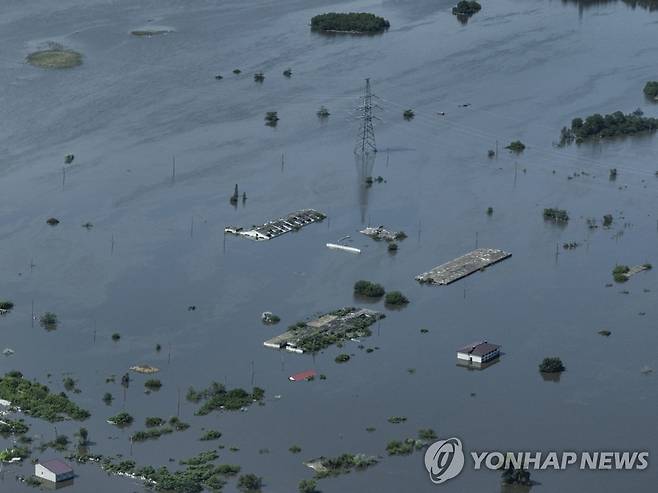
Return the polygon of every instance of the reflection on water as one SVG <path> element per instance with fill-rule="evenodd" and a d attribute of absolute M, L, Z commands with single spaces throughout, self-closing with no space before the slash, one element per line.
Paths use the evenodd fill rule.
<path fill-rule="evenodd" d="M 554 373 L 550 373 L 540 372 L 541 375 L 543 380 L 547 382 L 554 382 L 556 383 L 560 382 L 561 377 L 561 373 L 560 372 Z"/>
<path fill-rule="evenodd" d="M 658 0 L 620 0 L 625 4 L 634 9 L 638 7 L 651 11 L 658 10 Z M 566 4 L 574 3 L 578 5 L 581 11 L 584 9 L 600 5 L 616 2 L 619 0 L 561 0 Z"/>
<path fill-rule="evenodd" d="M 357 173 L 357 180 L 358 200 L 361 216 L 361 222 L 363 225 L 366 221 L 366 216 L 368 205 L 368 196 L 376 158 L 376 153 L 369 152 L 371 153 L 359 154 L 355 154 L 354 156 Z"/>

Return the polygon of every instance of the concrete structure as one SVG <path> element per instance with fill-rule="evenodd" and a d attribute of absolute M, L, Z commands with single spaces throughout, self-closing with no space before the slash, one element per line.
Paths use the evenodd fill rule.
<path fill-rule="evenodd" d="M 74 470 L 67 464 L 60 460 L 55 459 L 45 462 L 35 464 L 35 477 L 54 483 L 64 482 L 74 478 Z"/>
<path fill-rule="evenodd" d="M 436 267 L 430 271 L 417 276 L 415 279 L 421 283 L 446 285 L 456 281 L 496 263 L 511 257 L 511 253 L 506 252 L 502 250 L 486 248 L 481 248 Z"/>
<path fill-rule="evenodd" d="M 360 254 L 361 250 L 357 248 L 338 244 L 330 243 L 326 243 L 326 246 L 330 249 L 335 249 L 345 251 L 351 253 Z"/>
<path fill-rule="evenodd" d="M 323 220 L 326 216 L 322 213 L 312 209 L 305 209 L 296 211 L 278 219 L 273 220 L 259 226 L 255 226 L 248 230 L 241 227 L 229 226 L 224 229 L 225 233 L 229 233 L 248 238 L 253 240 L 260 241 L 272 239 L 291 231 L 295 231 L 309 224 Z"/>
<path fill-rule="evenodd" d="M 495 344 L 488 343 L 487 341 L 479 341 L 461 348 L 457 352 L 457 358 L 462 361 L 475 364 L 485 364 L 499 357 L 500 355 L 500 346 Z"/>

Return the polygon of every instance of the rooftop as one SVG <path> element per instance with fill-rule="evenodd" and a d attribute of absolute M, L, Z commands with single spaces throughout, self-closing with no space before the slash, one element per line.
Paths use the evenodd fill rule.
<path fill-rule="evenodd" d="M 73 469 L 69 465 L 62 461 L 57 459 L 53 459 L 45 462 L 41 462 L 40 464 L 47 469 L 52 472 L 58 475 L 73 472 Z"/>
<path fill-rule="evenodd" d="M 498 345 L 489 343 L 486 341 L 478 341 L 458 349 L 458 352 L 461 353 L 470 354 L 476 356 L 482 356 L 500 348 L 502 346 Z"/>

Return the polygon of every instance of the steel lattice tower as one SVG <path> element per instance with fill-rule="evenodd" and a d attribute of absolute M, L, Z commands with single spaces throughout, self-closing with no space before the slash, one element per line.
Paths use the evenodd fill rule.
<path fill-rule="evenodd" d="M 361 106 L 357 109 L 361 112 L 359 116 L 360 122 L 360 127 L 358 137 L 354 151 L 358 155 L 365 155 L 377 152 L 373 123 L 373 119 L 377 118 L 373 115 L 373 108 L 377 105 L 373 105 L 373 97 L 370 84 L 370 79 L 367 77 L 364 94 L 362 98 Z"/>

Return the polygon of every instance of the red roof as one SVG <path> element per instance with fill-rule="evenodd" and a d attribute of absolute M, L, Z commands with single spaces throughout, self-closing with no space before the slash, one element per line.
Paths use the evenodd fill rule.
<path fill-rule="evenodd" d="M 40 463 L 42 466 L 46 468 L 50 471 L 58 475 L 60 474 L 64 474 L 73 472 L 73 469 L 67 464 L 60 460 L 55 459 Z"/>
<path fill-rule="evenodd" d="M 290 376 L 289 379 L 291 381 L 298 381 L 307 380 L 316 376 L 316 371 L 314 370 L 310 370 L 298 373 L 297 373 Z"/>

